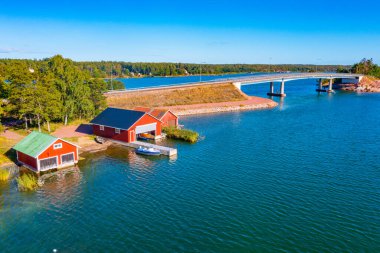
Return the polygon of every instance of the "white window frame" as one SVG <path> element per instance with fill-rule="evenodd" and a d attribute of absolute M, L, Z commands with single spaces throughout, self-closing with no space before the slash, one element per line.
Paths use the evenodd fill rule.
<path fill-rule="evenodd" d="M 115 127 L 115 132 L 116 134 L 120 134 L 121 130 L 122 129 L 116 128 Z"/>
<path fill-rule="evenodd" d="M 60 167 L 59 166 L 58 161 L 58 156 L 51 156 L 53 157 L 49 157 L 42 159 L 37 159 L 37 167 L 38 171 L 44 171 L 50 170 L 56 168 Z M 50 158 L 55 158 L 56 160 L 56 167 L 51 167 L 47 169 L 43 169 L 43 170 L 40 168 L 40 161 L 46 160 L 48 159 L 52 159 Z"/>
<path fill-rule="evenodd" d="M 76 160 L 75 159 L 75 153 L 73 152 L 69 152 L 71 153 L 68 153 L 60 155 L 60 160 L 61 164 L 60 162 L 61 167 L 63 165 L 72 164 L 75 164 Z M 68 155 L 71 154 L 73 155 L 73 162 L 71 163 L 65 163 L 65 164 L 62 162 L 62 158 L 64 155 Z"/>
<path fill-rule="evenodd" d="M 57 149 L 61 149 L 63 147 L 62 143 L 57 143 L 53 145 L 53 149 L 56 150 Z"/>
<path fill-rule="evenodd" d="M 99 129 L 100 131 L 104 131 L 104 126 L 103 125 L 99 125 Z"/>

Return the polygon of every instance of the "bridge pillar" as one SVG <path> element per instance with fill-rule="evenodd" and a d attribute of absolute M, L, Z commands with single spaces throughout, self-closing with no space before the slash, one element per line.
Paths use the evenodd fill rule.
<path fill-rule="evenodd" d="M 322 78 L 320 79 L 319 80 L 319 87 L 315 90 L 318 92 L 326 92 L 325 88 L 324 90 L 323 87 L 323 82 Z"/>
<path fill-rule="evenodd" d="M 331 77 L 329 80 L 329 87 L 327 92 L 331 93 L 332 92 L 333 92 L 332 86 L 333 80 Z"/>
<path fill-rule="evenodd" d="M 284 97 L 287 95 L 284 92 L 284 88 L 285 82 L 283 78 L 282 80 L 280 89 L 280 93 L 275 93 L 274 90 L 274 82 L 270 82 L 270 91 L 266 94 L 269 96 L 273 96 Z"/>
<path fill-rule="evenodd" d="M 285 82 L 283 78 L 281 83 L 280 90 L 280 96 L 282 97 L 286 96 L 285 91 L 284 93 L 285 86 Z"/>

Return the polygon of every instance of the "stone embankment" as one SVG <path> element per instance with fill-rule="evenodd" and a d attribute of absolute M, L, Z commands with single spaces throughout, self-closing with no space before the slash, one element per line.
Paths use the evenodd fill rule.
<path fill-rule="evenodd" d="M 336 87 L 341 90 L 352 91 L 359 92 L 363 92 L 376 93 L 380 92 L 380 80 L 372 77 L 365 76 L 362 79 L 358 84 L 337 84 Z"/>
<path fill-rule="evenodd" d="M 256 97 L 250 97 L 249 99 L 242 101 L 225 102 L 215 103 L 210 103 L 189 105 L 185 105 L 165 107 L 163 107 L 170 110 L 174 113 L 180 116 L 188 115 L 207 114 L 212 113 L 227 112 L 248 110 L 252 110 L 267 109 L 276 107 L 278 104 L 272 100 L 264 98 Z"/>

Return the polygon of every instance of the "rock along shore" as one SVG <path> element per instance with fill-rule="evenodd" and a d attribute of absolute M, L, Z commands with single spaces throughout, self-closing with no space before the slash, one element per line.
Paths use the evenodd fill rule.
<path fill-rule="evenodd" d="M 225 102 L 188 105 L 175 106 L 165 107 L 164 108 L 168 109 L 179 116 L 192 115 L 205 114 L 225 112 L 254 110 L 275 108 L 279 104 L 272 100 L 264 98 L 256 97 L 249 97 L 249 99 L 242 101 Z"/>

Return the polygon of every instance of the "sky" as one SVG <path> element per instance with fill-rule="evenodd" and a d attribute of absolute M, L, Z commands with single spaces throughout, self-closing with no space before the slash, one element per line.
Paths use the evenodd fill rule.
<path fill-rule="evenodd" d="M 157 1 L 152 0 L 70 1 L 65 0 L 57 1 L 34 1 L 0 0 L 0 58 L 19 58 L 40 59 L 59 54 L 77 61 L 95 61 L 106 60 L 140 62 L 232 63 L 293 64 L 352 64 L 364 58 L 373 58 L 376 63 L 380 63 L 380 1 L 371 0 L 351 1 L 353 0 L 286 1 L 270 0 L 254 1 L 228 0 Z"/>

